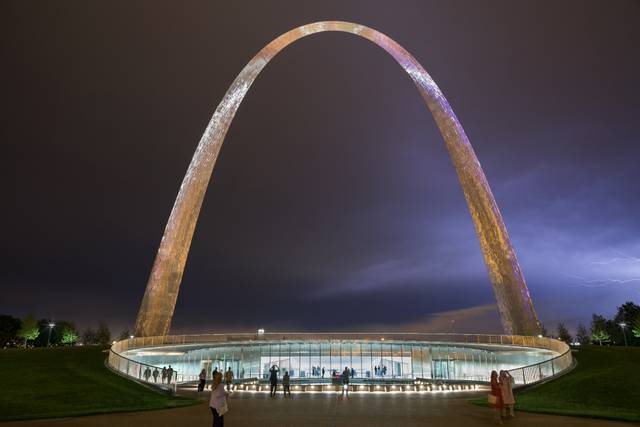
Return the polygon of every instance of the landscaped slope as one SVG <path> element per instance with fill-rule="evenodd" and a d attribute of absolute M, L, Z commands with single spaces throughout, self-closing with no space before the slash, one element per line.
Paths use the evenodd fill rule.
<path fill-rule="evenodd" d="M 106 355 L 103 348 L 91 347 L 39 349 L 20 350 L 16 349 L 0 350 L 0 420 L 58 417 L 113 412 L 158 409 L 189 405 L 198 401 L 162 395 L 133 382 L 114 374 L 103 365 Z"/>
<path fill-rule="evenodd" d="M 640 347 L 612 347 L 586 346 L 574 355 L 578 362 L 577 367 L 571 372 L 553 381 L 521 392 L 516 395 L 516 410 L 554 414 L 581 416 L 632 421 L 640 421 Z M 486 404 L 486 399 L 477 399 L 473 403 Z"/>

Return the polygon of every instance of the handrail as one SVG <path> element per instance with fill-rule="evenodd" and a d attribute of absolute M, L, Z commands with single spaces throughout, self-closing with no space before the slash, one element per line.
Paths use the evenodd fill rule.
<path fill-rule="evenodd" d="M 540 362 L 526 366 L 512 369 L 507 371 L 514 378 L 515 382 L 514 386 L 519 387 L 530 384 L 554 377 L 558 375 L 568 368 L 573 364 L 573 359 L 570 348 L 560 355 L 546 361 Z M 550 368 L 551 373 L 550 375 L 546 375 L 549 371 Z M 558 370 L 555 365 L 560 365 Z"/>
<path fill-rule="evenodd" d="M 569 346 L 558 340 L 542 337 L 510 335 L 438 333 L 405 333 L 389 332 L 367 333 L 303 333 L 287 332 L 285 333 L 266 333 L 262 334 L 250 333 L 220 334 L 197 334 L 166 336 L 136 337 L 117 342 L 114 346 L 116 352 L 126 351 L 130 349 L 153 346 L 176 345 L 191 345 L 224 342 L 234 343 L 239 341 L 258 342 L 273 340 L 289 340 L 293 339 L 314 340 L 344 340 L 348 341 L 352 340 L 383 341 L 388 338 L 402 339 L 402 341 L 421 341 L 452 342 L 460 344 L 472 344 L 513 345 L 523 347 L 531 347 L 549 349 L 563 354 Z"/>
<path fill-rule="evenodd" d="M 178 371 L 173 370 L 171 377 L 160 378 L 160 384 L 158 384 L 158 376 L 162 376 L 160 372 L 154 378 L 151 373 L 147 378 L 144 374 L 145 368 L 153 369 L 153 372 L 158 370 L 158 366 L 142 363 L 121 355 L 110 349 L 109 352 L 108 363 L 111 368 L 129 377 L 134 378 L 138 381 L 158 387 L 164 388 L 165 380 L 167 380 L 166 384 L 175 394 L 178 380 Z"/>

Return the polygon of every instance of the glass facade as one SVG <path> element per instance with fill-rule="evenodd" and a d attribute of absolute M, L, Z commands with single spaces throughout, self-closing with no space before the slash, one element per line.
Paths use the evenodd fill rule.
<path fill-rule="evenodd" d="M 209 378 L 213 369 L 225 371 L 231 368 L 236 380 L 251 379 L 267 380 L 271 366 L 278 366 L 281 376 L 286 369 L 294 382 L 330 382 L 333 375 L 339 375 L 346 367 L 352 372 L 352 382 L 379 382 L 427 379 L 487 381 L 492 370 L 507 370 L 542 362 L 558 355 L 553 351 L 534 348 L 492 345 L 450 344 L 404 341 L 303 341 L 283 340 L 281 341 L 239 342 L 224 344 L 176 345 L 128 350 L 122 355 L 134 361 L 160 367 L 171 365 L 179 374 L 178 381 L 195 380 L 202 369 L 206 370 Z"/>

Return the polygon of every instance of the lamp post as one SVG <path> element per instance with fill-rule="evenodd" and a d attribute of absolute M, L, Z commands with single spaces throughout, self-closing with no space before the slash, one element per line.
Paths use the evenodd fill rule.
<path fill-rule="evenodd" d="M 51 332 L 53 328 L 54 326 L 55 328 L 55 323 L 52 322 L 48 324 L 49 329 L 47 341 L 47 347 L 49 347 L 50 342 Z"/>
<path fill-rule="evenodd" d="M 622 322 L 618 324 L 621 327 L 623 335 L 625 346 L 625 347 L 627 346 L 627 342 L 625 329 L 627 325 L 626 323 Z"/>

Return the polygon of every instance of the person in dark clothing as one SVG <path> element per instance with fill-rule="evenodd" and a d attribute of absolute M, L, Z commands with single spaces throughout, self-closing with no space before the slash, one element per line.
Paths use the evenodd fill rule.
<path fill-rule="evenodd" d="M 167 370 L 167 384 L 170 384 L 173 377 L 174 371 L 170 364 L 169 367 Z"/>
<path fill-rule="evenodd" d="M 276 395 L 278 378 L 278 374 L 279 370 L 276 365 L 273 365 L 271 369 L 269 370 L 270 374 L 270 379 L 271 391 L 270 395 L 271 397 L 275 397 Z"/>
<path fill-rule="evenodd" d="M 157 366 L 154 370 L 152 376 L 153 374 L 154 382 L 157 383 L 157 379 L 160 373 L 159 372 L 157 368 Z"/>
<path fill-rule="evenodd" d="M 323 366 L 321 373 L 322 371 L 322 378 L 324 378 L 325 370 L 325 369 Z"/>
<path fill-rule="evenodd" d="M 149 380 L 151 376 L 151 372 L 150 367 L 147 366 L 145 370 L 144 371 L 144 377 L 145 381 L 149 382 Z"/>
<path fill-rule="evenodd" d="M 199 375 L 199 377 L 198 392 L 202 392 L 204 390 L 206 382 L 206 369 L 202 369 Z"/>
<path fill-rule="evenodd" d="M 285 371 L 282 382 L 283 386 L 283 392 L 285 397 L 286 397 L 288 393 L 289 398 L 291 396 L 290 387 L 290 377 L 289 373 L 286 369 Z"/>
<path fill-rule="evenodd" d="M 167 371 L 166 367 L 163 367 L 161 373 L 162 384 L 163 383 L 164 383 L 167 377 Z"/>
<path fill-rule="evenodd" d="M 342 395 L 346 394 L 348 398 L 348 391 L 349 383 L 350 371 L 348 367 L 345 367 L 344 371 L 342 373 Z"/>

